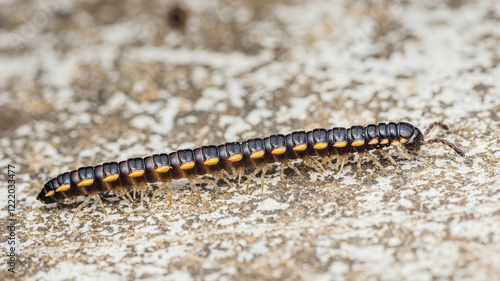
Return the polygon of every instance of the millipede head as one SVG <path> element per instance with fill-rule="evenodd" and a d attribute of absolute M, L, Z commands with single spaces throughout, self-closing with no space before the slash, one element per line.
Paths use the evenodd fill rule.
<path fill-rule="evenodd" d="M 415 152 L 419 151 L 421 147 L 424 143 L 424 136 L 420 130 L 420 129 L 414 127 L 412 132 L 410 136 L 406 138 L 406 141 L 402 142 L 404 147 L 409 150 L 411 151 L 415 151 Z"/>
<path fill-rule="evenodd" d="M 403 144 L 405 148 L 411 151 L 419 151 L 422 145 L 425 145 L 435 143 L 440 143 L 444 144 L 448 146 L 452 149 L 458 154 L 463 157 L 465 157 L 465 153 L 458 147 L 454 144 L 444 139 L 436 138 L 425 141 L 424 138 L 435 126 L 439 126 L 448 131 L 448 126 L 439 122 L 433 122 L 427 129 L 423 135 L 419 128 L 415 127 L 413 133 L 410 138 L 407 139 Z"/>

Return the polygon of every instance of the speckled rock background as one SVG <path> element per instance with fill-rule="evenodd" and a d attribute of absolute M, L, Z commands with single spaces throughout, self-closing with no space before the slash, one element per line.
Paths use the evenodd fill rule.
<path fill-rule="evenodd" d="M 4 1 L 0 1 L 0 116 L 2 235 L 0 280 L 267 280 L 278 279 L 299 280 L 500 280 L 500 137 L 500 5 L 498 1 L 237 1 L 187 1 L 180 4 L 167 1 Z M 220 183 L 224 192 L 216 193 L 211 186 L 200 185 L 203 202 L 199 203 L 185 180 L 174 182 L 173 207 L 168 207 L 168 195 L 162 191 L 154 208 L 135 202 L 130 206 L 110 193 L 102 195 L 108 219 L 94 200 L 70 222 L 78 203 L 67 205 L 44 205 L 34 199 L 45 182 L 59 174 L 79 167 L 156 153 L 319 127 L 346 126 L 390 121 L 407 121 L 423 129 L 433 121 L 443 121 L 451 126 L 451 131 L 436 130 L 432 136 L 442 136 L 464 148 L 468 157 L 462 158 L 440 145 L 426 146 L 411 162 L 388 150 L 398 160 L 396 167 L 378 153 L 373 153 L 389 171 L 384 176 L 370 160 L 363 161 L 364 175 L 358 178 L 354 156 L 341 174 L 331 169 L 322 176 L 299 161 L 296 165 L 308 179 L 305 185 L 291 169 L 286 170 L 288 189 L 279 181 L 279 170 L 274 168 L 267 174 L 265 191 L 261 193 L 259 178 L 252 181 L 250 192 Z M 16 275 L 6 271 L 7 164 L 15 165 L 18 227 Z"/>

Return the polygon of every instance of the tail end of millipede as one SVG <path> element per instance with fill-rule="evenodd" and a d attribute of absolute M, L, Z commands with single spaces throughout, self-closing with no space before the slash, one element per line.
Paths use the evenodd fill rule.
<path fill-rule="evenodd" d="M 41 202 L 45 204 L 49 204 L 57 202 L 57 201 L 52 198 L 53 197 L 47 196 L 46 197 L 46 193 L 44 189 L 42 189 L 38 195 L 36 199 Z"/>

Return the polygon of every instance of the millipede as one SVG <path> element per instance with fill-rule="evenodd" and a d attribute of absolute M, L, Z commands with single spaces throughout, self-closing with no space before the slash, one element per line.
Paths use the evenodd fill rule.
<path fill-rule="evenodd" d="M 361 161 L 365 155 L 376 164 L 385 175 L 385 168 L 370 154 L 370 150 L 377 150 L 397 166 L 396 162 L 383 148 L 393 146 L 397 153 L 407 159 L 413 159 L 409 152 L 418 152 L 423 145 L 438 143 L 446 145 L 464 158 L 465 153 L 454 144 L 444 139 L 438 138 L 423 140 L 436 125 L 446 130 L 448 126 L 440 122 L 433 122 L 423 134 L 420 129 L 406 122 L 391 122 L 357 126 L 353 126 L 349 128 L 335 127 L 331 129 L 315 129 L 311 131 L 296 131 L 285 135 L 281 134 L 272 135 L 264 138 L 255 138 L 240 142 L 229 142 L 224 144 L 203 146 L 195 149 L 185 149 L 170 153 L 156 154 L 142 158 L 138 157 L 119 162 L 108 162 L 100 165 L 84 167 L 61 174 L 47 182 L 36 198 L 46 204 L 59 202 L 65 199 L 75 201 L 78 196 L 87 195 L 85 201 L 78 206 L 73 216 L 73 220 L 80 209 L 95 195 L 103 211 L 107 215 L 98 192 L 111 191 L 128 203 L 133 200 L 129 189 L 133 189 L 134 199 L 137 190 L 141 192 L 141 203 L 148 183 L 162 182 L 159 188 L 154 191 L 151 202 L 153 203 L 157 193 L 168 185 L 169 206 L 172 200 L 172 180 L 187 179 L 201 202 L 201 195 L 193 179 L 213 185 L 217 191 L 221 191 L 217 183 L 199 176 L 210 174 L 216 180 L 222 180 L 231 186 L 228 170 L 233 172 L 233 178 L 237 176 L 239 185 L 246 168 L 256 168 L 247 178 L 246 186 L 247 191 L 252 178 L 261 171 L 261 189 L 264 190 L 264 178 L 269 164 L 280 163 L 280 176 L 285 186 L 284 170 L 287 166 L 305 181 L 301 173 L 290 161 L 301 159 L 307 165 L 313 167 L 317 172 L 325 171 L 324 164 L 334 166 L 330 159 L 336 158 L 336 169 L 341 171 L 351 154 L 358 153 L 357 168 L 361 177 Z"/>

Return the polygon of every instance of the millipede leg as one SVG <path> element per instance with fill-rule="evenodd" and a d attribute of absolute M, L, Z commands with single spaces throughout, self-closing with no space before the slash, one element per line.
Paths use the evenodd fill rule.
<path fill-rule="evenodd" d="M 220 173 L 216 173 L 213 175 L 216 180 L 222 180 L 226 183 L 227 183 L 230 189 L 232 185 L 225 175 L 221 172 Z M 220 192 L 221 191 L 217 185 L 215 185 L 218 192 Z M 227 175 L 227 172 L 226 173 Z"/>
<path fill-rule="evenodd" d="M 247 192 L 249 191 L 249 187 L 251 180 L 261 169 L 260 167 L 257 167 L 255 171 L 250 174 L 247 180 L 247 184 L 246 186 Z"/>
<path fill-rule="evenodd" d="M 395 147 L 396 152 L 405 158 L 409 160 L 411 160 L 414 158 L 411 155 L 404 150 L 404 147 L 400 147 L 396 146 Z"/>
<path fill-rule="evenodd" d="M 380 153 L 384 156 L 388 158 L 393 164 L 397 166 L 398 164 L 396 162 L 388 153 L 381 149 L 379 149 Z"/>
<path fill-rule="evenodd" d="M 112 191 L 121 198 L 125 200 L 129 205 L 133 202 L 133 199 L 129 193 L 125 188 L 121 187 Z"/>
<path fill-rule="evenodd" d="M 262 167 L 261 182 L 261 192 L 263 192 L 264 188 L 265 179 L 265 175 L 267 171 L 267 169 L 265 166 L 263 169 Z"/>
<path fill-rule="evenodd" d="M 214 182 L 210 180 L 205 178 L 202 178 L 198 177 L 200 178 L 196 178 L 200 181 L 211 185 L 214 186 L 215 190 L 220 193 L 221 191 L 221 190 L 217 184 L 217 183 Z"/>
<path fill-rule="evenodd" d="M 154 202 L 156 197 L 159 192 L 160 191 L 164 188 L 165 188 L 166 183 L 164 182 L 163 182 L 158 189 L 156 189 L 153 193 L 151 202 L 151 206 L 154 206 Z"/>
<path fill-rule="evenodd" d="M 333 168 L 335 168 L 329 156 L 323 156 L 322 159 L 324 165 L 327 166 L 329 165 Z"/>
<path fill-rule="evenodd" d="M 244 169 L 242 168 L 234 169 L 233 167 L 232 172 L 233 174 L 232 179 L 235 180 L 236 180 L 237 177 L 237 184 L 236 186 L 238 189 L 241 182 L 241 178 L 244 173 Z"/>
<path fill-rule="evenodd" d="M 172 203 L 172 192 L 173 184 L 171 180 L 168 184 L 169 184 L 168 192 L 169 200 L 169 208 L 171 207 Z"/>
<path fill-rule="evenodd" d="M 357 163 L 357 167 L 359 176 L 361 179 L 362 174 L 362 170 L 361 165 L 364 154 L 365 153 L 359 153 L 359 157 Z"/>
<path fill-rule="evenodd" d="M 94 195 L 97 197 L 100 207 L 104 210 L 103 211 L 105 215 L 107 219 L 108 217 L 107 213 L 103 205 L 100 195 L 98 193 Z"/>
<path fill-rule="evenodd" d="M 113 193 L 117 196 L 124 200 L 129 206 L 130 204 L 130 203 L 128 199 L 124 196 L 125 190 L 124 192 L 123 188 L 118 188 L 120 189 L 113 190 Z"/>
<path fill-rule="evenodd" d="M 281 163 L 280 168 L 280 175 L 281 179 L 284 184 L 285 188 L 287 188 L 287 185 L 286 180 L 284 176 L 284 172 L 285 164 Z"/>
<path fill-rule="evenodd" d="M 303 180 L 304 184 L 308 184 L 307 183 L 305 179 L 298 169 L 292 164 L 290 163 L 286 163 L 289 165 L 287 166 L 294 170 L 295 173 Z"/>
<path fill-rule="evenodd" d="M 193 182 L 192 178 L 188 178 L 189 183 L 190 183 L 193 188 L 194 191 L 196 191 L 198 198 L 200 202 L 202 201 L 200 192 L 199 192 L 198 188 L 197 188 L 195 183 Z"/>
<path fill-rule="evenodd" d="M 337 160 L 336 165 L 338 171 L 339 169 L 339 165 L 341 166 L 340 168 L 340 172 L 344 171 L 343 170 L 343 168 L 348 159 L 349 156 L 345 155 L 340 155 L 337 158 Z"/>
<path fill-rule="evenodd" d="M 241 179 L 244 174 L 244 170 L 245 169 L 242 168 L 238 169 L 238 187 L 241 183 Z"/>
<path fill-rule="evenodd" d="M 125 195 L 129 198 L 130 202 L 134 201 L 132 197 L 128 191 L 124 189 L 125 190 L 123 190 Z"/>
<path fill-rule="evenodd" d="M 226 170 L 222 170 L 223 178 L 224 176 L 223 180 L 231 186 L 232 185 L 227 182 L 229 182 L 229 178 L 231 178 L 231 177 L 227 171 Z"/>
<path fill-rule="evenodd" d="M 311 158 L 307 158 L 303 160 L 303 161 L 305 165 L 310 167 L 312 168 L 318 173 L 322 175 L 323 175 L 322 168 L 322 167 L 317 165 L 317 159 L 316 162 L 313 160 L 316 160 Z"/>
<path fill-rule="evenodd" d="M 242 168 L 234 169 L 233 167 L 232 172 L 233 174 L 232 179 L 235 180 L 237 176 L 237 186 L 236 186 L 238 189 L 241 183 L 241 179 L 244 173 L 244 169 Z"/>
<path fill-rule="evenodd" d="M 143 204 L 143 200 L 145 192 L 146 190 L 147 192 L 147 185 L 144 185 L 140 187 L 141 197 L 141 205 Z"/>
<path fill-rule="evenodd" d="M 322 176 L 324 172 L 325 174 L 326 172 L 326 170 L 322 163 L 320 162 L 315 158 L 311 158 L 311 160 L 321 169 L 322 173 L 323 171 Z"/>
<path fill-rule="evenodd" d="M 71 220 L 71 224 L 75 218 L 77 214 L 83 207 L 83 206 L 89 202 L 92 196 L 93 195 L 88 195 L 84 202 L 77 207 L 73 216 Z"/>
<path fill-rule="evenodd" d="M 366 154 L 370 159 L 373 162 L 380 168 L 385 175 L 387 175 L 386 170 L 384 168 L 377 159 L 372 156 L 368 151 Z"/>

